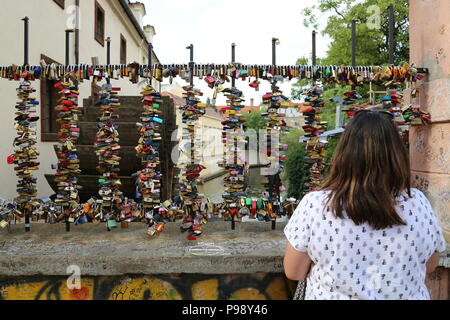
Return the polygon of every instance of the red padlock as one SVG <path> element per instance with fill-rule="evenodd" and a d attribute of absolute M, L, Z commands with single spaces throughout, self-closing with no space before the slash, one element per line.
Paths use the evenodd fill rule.
<path fill-rule="evenodd" d="M 7 163 L 11 165 L 12 164 L 14 164 L 14 162 L 16 158 L 16 157 L 15 155 L 11 155 L 7 157 Z"/>

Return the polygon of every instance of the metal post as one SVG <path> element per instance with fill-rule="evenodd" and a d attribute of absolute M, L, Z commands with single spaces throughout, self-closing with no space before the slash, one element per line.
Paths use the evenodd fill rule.
<path fill-rule="evenodd" d="M 27 17 L 23 18 L 22 21 L 24 21 L 24 65 L 28 65 L 29 63 L 29 18 Z"/>
<path fill-rule="evenodd" d="M 30 218 L 29 214 L 28 209 L 23 210 L 25 211 L 25 232 L 30 232 Z"/>
<path fill-rule="evenodd" d="M 272 64 L 275 68 L 276 64 L 276 44 L 278 40 L 277 38 L 272 38 Z"/>
<path fill-rule="evenodd" d="M 71 30 L 66 30 L 66 36 L 65 41 L 66 39 L 65 48 L 65 62 L 66 66 L 69 65 L 70 55 L 69 51 L 70 49 L 70 34 Z"/>
<path fill-rule="evenodd" d="M 274 68 L 275 69 L 276 65 L 276 46 L 279 39 L 275 38 L 272 38 L 272 64 Z M 274 69 L 274 75 L 273 86 L 272 91 L 275 91 L 276 80 L 275 79 L 275 71 Z M 272 220 L 272 230 L 275 230 L 276 228 L 276 220 Z M 271 139 L 270 143 L 271 147 L 270 146 L 271 150 L 273 147 L 272 142 L 272 138 L 269 139 Z M 279 202 L 279 194 L 277 191 L 277 199 Z M 270 185 L 268 190 L 272 189 Z"/>
<path fill-rule="evenodd" d="M 231 62 L 233 63 L 237 62 L 235 60 L 235 50 L 236 44 L 234 43 L 232 43 L 232 58 Z M 232 75 L 232 86 L 234 89 L 235 85 L 235 75 Z"/>
<path fill-rule="evenodd" d="M 111 63 L 111 39 L 109 36 L 106 40 L 107 44 L 107 65 L 109 66 Z M 108 74 L 107 83 L 110 84 L 110 80 L 111 76 L 112 75 Z"/>
<path fill-rule="evenodd" d="M 352 67 L 356 67 L 356 40 L 357 42 L 356 36 L 357 38 L 356 29 L 356 24 L 357 20 L 356 19 L 352 19 Z M 356 86 L 352 86 L 352 90 L 355 90 Z"/>
<path fill-rule="evenodd" d="M 314 69 L 317 63 L 316 58 L 317 60 L 316 51 L 316 36 L 317 32 L 314 30 L 312 33 L 312 61 L 313 75 L 312 80 L 313 78 L 313 86 L 314 84 L 316 79 L 315 78 L 315 74 Z"/>
<path fill-rule="evenodd" d="M 395 39 L 394 37 L 395 25 L 394 8 L 393 4 L 390 4 L 388 8 L 389 14 L 389 35 L 388 39 L 389 45 L 389 62 L 390 64 L 394 64 L 394 43 Z"/>
<path fill-rule="evenodd" d="M 79 28 L 80 30 L 79 19 L 80 15 L 79 12 L 80 0 L 76 0 L 75 3 L 76 9 L 75 7 L 76 13 L 75 32 L 75 63 L 78 67 L 79 63 Z"/>
<path fill-rule="evenodd" d="M 192 44 L 185 49 L 190 49 L 190 61 L 189 65 L 190 73 L 190 86 L 192 86 L 194 85 L 193 78 L 194 64 L 194 45 Z"/>
<path fill-rule="evenodd" d="M 21 20 L 24 21 L 24 66 L 28 66 L 29 64 L 29 19 L 30 18 L 26 17 Z M 30 218 L 28 209 L 23 208 L 24 213 L 25 217 L 25 232 L 30 232 Z"/>
<path fill-rule="evenodd" d="M 356 35 L 356 24 L 357 20 L 356 19 L 352 19 L 352 66 L 355 67 L 356 65 Z"/>
<path fill-rule="evenodd" d="M 316 64 L 316 36 L 317 32 L 314 30 L 312 33 L 312 65 L 315 66 Z"/>

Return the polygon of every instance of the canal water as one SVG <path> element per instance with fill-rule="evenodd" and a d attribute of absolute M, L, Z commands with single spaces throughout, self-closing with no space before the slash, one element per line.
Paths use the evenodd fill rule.
<path fill-rule="evenodd" d="M 213 179 L 198 187 L 200 193 L 202 193 L 207 197 L 214 203 L 219 203 L 223 202 L 222 195 L 224 191 L 223 180 L 226 175 Z M 261 174 L 261 168 L 251 168 L 249 171 L 249 181 L 248 196 L 250 197 L 261 198 L 262 193 L 265 191 L 264 186 L 260 183 L 263 181 L 263 177 Z"/>

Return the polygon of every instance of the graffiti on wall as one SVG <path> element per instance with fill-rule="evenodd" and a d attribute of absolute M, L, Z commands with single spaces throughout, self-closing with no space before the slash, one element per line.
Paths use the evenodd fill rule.
<path fill-rule="evenodd" d="M 290 281 L 280 274 L 225 275 L 189 275 L 182 275 L 122 276 L 104 277 L 82 277 L 79 288 L 69 289 L 67 282 L 67 277 L 18 277 L 0 278 L 0 299 L 5 300 L 288 300 L 293 298 L 297 282 Z"/>

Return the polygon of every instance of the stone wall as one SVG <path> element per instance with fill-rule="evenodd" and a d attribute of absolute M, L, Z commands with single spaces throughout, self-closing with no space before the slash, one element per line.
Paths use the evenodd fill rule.
<path fill-rule="evenodd" d="M 450 243 L 450 40 L 450 0 L 410 0 L 410 45 L 411 61 L 416 63 L 418 67 L 425 67 L 429 69 L 429 74 L 421 84 L 419 100 L 421 106 L 431 113 L 433 122 L 430 126 L 413 128 L 410 135 L 411 157 L 411 162 L 413 174 L 413 185 L 423 191 L 430 201 L 440 221 L 445 233 L 446 240 Z"/>

